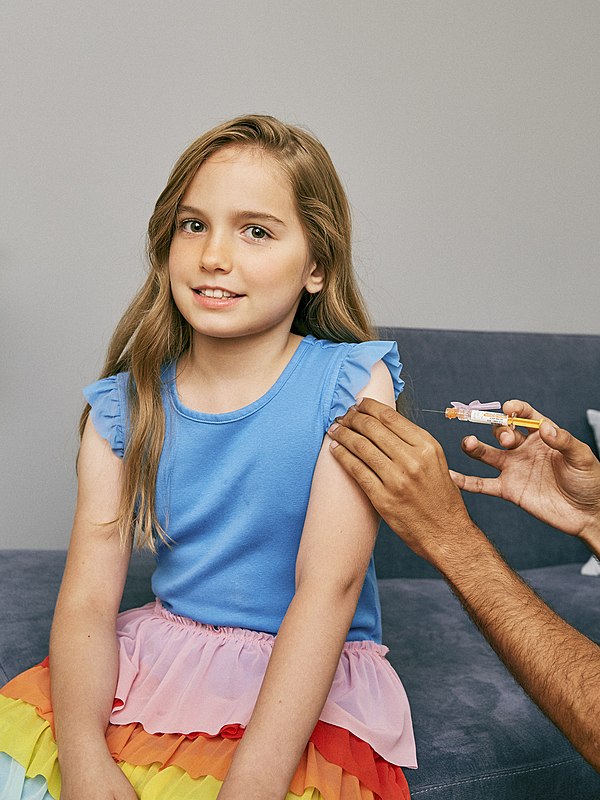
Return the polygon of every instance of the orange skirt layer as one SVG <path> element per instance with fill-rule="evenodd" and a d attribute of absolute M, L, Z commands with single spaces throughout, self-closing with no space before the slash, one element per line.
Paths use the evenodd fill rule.
<path fill-rule="evenodd" d="M 344 783 L 356 778 L 380 800 L 409 800 L 410 796 L 407 781 L 401 768 L 388 762 L 372 750 L 371 746 L 342 728 L 318 720 L 290 785 L 291 792 L 301 795 L 308 786 L 320 788 L 325 796 L 340 796 Z M 162 767 L 178 766 L 194 778 L 209 774 L 223 781 L 245 729 L 239 725 L 230 725 L 221 730 L 219 737 L 203 734 L 148 734 L 138 722 L 127 725 L 109 725 L 106 733 L 107 743 L 114 759 L 139 766 L 157 763 Z M 49 662 L 46 658 L 42 663 L 17 676 L 0 690 L 1 694 L 14 700 L 22 700 L 35 707 L 38 714 L 53 727 L 54 717 L 51 700 Z"/>

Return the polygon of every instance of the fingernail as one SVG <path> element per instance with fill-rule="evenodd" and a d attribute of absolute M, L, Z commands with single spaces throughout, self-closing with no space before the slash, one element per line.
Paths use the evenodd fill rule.
<path fill-rule="evenodd" d="M 329 431 L 329 432 L 333 432 L 338 428 L 340 427 L 338 423 L 336 422 L 335 422 L 330 426 Z"/>
<path fill-rule="evenodd" d="M 339 446 L 339 444 L 337 441 L 333 440 L 329 445 L 330 449 L 333 449 Z"/>
<path fill-rule="evenodd" d="M 550 426 L 548 430 L 548 435 L 553 438 L 555 438 L 557 435 L 557 431 L 555 427 L 551 426 Z"/>

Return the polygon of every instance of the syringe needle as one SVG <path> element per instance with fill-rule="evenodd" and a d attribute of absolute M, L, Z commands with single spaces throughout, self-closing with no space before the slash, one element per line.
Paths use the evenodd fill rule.
<path fill-rule="evenodd" d="M 434 413 L 445 414 L 445 412 L 444 411 L 428 409 L 421 409 L 421 411 L 425 412 Z"/>

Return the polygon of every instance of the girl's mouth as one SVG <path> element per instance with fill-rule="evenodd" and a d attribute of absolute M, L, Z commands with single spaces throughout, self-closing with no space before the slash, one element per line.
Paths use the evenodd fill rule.
<path fill-rule="evenodd" d="M 229 291 L 217 288 L 214 289 L 210 288 L 194 288 L 193 291 L 198 294 L 202 296 L 214 298 L 233 298 L 241 296 Z"/>

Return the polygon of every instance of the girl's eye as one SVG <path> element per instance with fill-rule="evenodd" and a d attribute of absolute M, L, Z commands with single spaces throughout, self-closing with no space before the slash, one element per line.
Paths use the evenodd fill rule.
<path fill-rule="evenodd" d="M 261 240 L 265 239 L 270 238 L 269 233 L 263 228 L 259 226 L 250 226 L 244 230 L 252 240 Z"/>
<path fill-rule="evenodd" d="M 198 220 L 191 219 L 187 219 L 182 221 L 179 226 L 184 232 L 191 233 L 200 233 L 204 232 L 205 227 L 203 223 Z"/>

